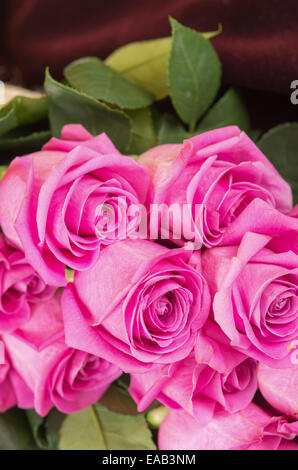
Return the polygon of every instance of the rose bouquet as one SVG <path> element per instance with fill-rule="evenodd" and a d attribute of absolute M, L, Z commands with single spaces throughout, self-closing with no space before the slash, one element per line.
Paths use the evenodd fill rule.
<path fill-rule="evenodd" d="M 298 449 L 298 211 L 292 200 L 297 196 L 297 164 L 291 143 L 297 136 L 296 124 L 277 127 L 261 137 L 252 127 L 239 91 L 221 88 L 221 65 L 209 39 L 221 31 L 201 34 L 171 20 L 173 37 L 131 44 L 116 51 L 103 62 L 93 56 L 70 63 L 64 70 L 65 82 L 58 82 L 46 71 L 45 89 L 48 96 L 37 98 L 18 96 L 0 109 L 0 149 L 13 158 L 8 167 L 3 167 L 0 189 L 0 252 L 1 256 L 0 329 L 0 442 L 3 448 L 93 449 Z M 17 430 L 8 443 L 6 429 L 13 427 Z"/>

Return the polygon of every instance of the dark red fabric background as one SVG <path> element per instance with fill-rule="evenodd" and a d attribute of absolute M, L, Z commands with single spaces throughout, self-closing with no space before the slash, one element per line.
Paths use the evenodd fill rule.
<path fill-rule="evenodd" d="M 63 66 L 73 59 L 86 55 L 95 55 L 104 58 L 116 48 L 128 42 L 170 35 L 168 16 L 173 16 L 184 24 L 201 31 L 215 30 L 220 22 L 223 26 L 223 33 L 212 41 L 222 60 L 225 83 L 252 89 L 288 94 L 281 97 L 269 93 L 248 93 L 247 99 L 260 114 L 267 114 L 269 119 L 276 121 L 276 110 L 280 123 L 284 119 L 298 119 L 298 106 L 292 106 L 289 99 L 291 81 L 298 78 L 298 0 L 147 0 L 34 0 L 0 0 L 0 78 L 12 78 L 26 85 L 42 84 L 45 66 L 49 66 L 55 77 L 60 77 Z"/>

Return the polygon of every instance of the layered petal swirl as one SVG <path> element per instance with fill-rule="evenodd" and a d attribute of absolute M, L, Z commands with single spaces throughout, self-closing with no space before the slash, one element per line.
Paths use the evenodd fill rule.
<path fill-rule="evenodd" d="M 185 140 L 183 144 L 170 144 L 159 146 L 149 150 L 140 156 L 139 162 L 149 173 L 151 177 L 151 184 L 148 195 L 148 204 L 163 204 L 160 226 L 160 232 L 163 232 L 163 220 L 167 220 L 172 206 L 184 207 L 188 208 L 180 218 L 175 217 L 171 227 L 173 241 L 179 242 L 181 233 L 183 239 L 195 241 L 210 247 L 225 243 L 227 238 L 234 232 L 234 225 L 241 214 L 256 200 L 263 202 L 271 208 L 286 213 L 290 212 L 292 205 L 292 196 L 290 187 L 282 178 L 277 171 L 265 156 L 244 132 L 240 131 L 238 127 L 232 126 L 206 132 L 189 139 Z M 179 229 L 179 236 L 176 236 L 177 224 L 182 226 Z M 240 226 L 239 231 L 245 232 L 245 228 Z M 260 224 L 266 230 L 266 222 Z M 246 216 L 246 223 L 250 219 Z"/>
<path fill-rule="evenodd" d="M 104 357 L 128 372 L 144 370 L 153 366 L 157 363 L 172 363 L 184 358 L 189 354 L 194 345 L 196 334 L 206 321 L 210 307 L 210 296 L 208 287 L 201 273 L 189 263 L 190 253 L 182 249 L 172 250 L 147 240 L 125 240 L 105 248 L 97 264 L 88 271 L 76 273 L 74 284 L 67 287 L 62 298 L 66 337 L 67 343 L 72 346 Z"/>
<path fill-rule="evenodd" d="M 144 202 L 147 194 L 148 180 L 147 172 L 136 163 L 132 158 L 121 155 L 104 133 L 94 138 L 80 125 L 68 125 L 63 128 L 61 139 L 52 138 L 41 151 L 27 156 L 14 159 L 0 184 L 0 196 L 7 201 L 0 209 L 0 223 L 4 232 L 8 239 L 23 250 L 35 269 L 47 283 L 59 286 L 65 285 L 65 265 L 77 270 L 86 270 L 98 260 L 101 247 L 128 236 L 135 231 L 139 223 L 139 214 L 129 208 Z"/>

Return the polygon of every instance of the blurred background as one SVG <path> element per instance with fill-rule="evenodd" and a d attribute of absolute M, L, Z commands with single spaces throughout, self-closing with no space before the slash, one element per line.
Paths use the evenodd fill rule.
<path fill-rule="evenodd" d="M 298 105 L 294 106 L 290 101 L 290 83 L 298 77 L 298 0 L 152 0 L 148 1 L 136 0 L 0 0 L 0 80 L 7 81 L 23 86 L 35 88 L 42 85 L 44 77 L 44 70 L 47 65 L 55 78 L 60 79 L 63 67 L 72 60 L 87 55 L 95 55 L 103 59 L 116 48 L 129 42 L 171 35 L 167 16 L 172 16 L 183 24 L 201 31 L 215 31 L 221 22 L 224 31 L 212 41 L 223 63 L 223 79 L 225 84 L 241 87 L 254 126 L 265 130 L 281 122 L 298 120 Z"/>

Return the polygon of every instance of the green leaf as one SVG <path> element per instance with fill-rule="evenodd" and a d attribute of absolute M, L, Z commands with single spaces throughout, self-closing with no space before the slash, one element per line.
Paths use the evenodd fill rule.
<path fill-rule="evenodd" d="M 147 41 L 135 42 L 122 47 L 115 51 L 106 59 L 105 63 L 118 72 L 124 77 L 132 82 L 137 84 L 155 96 L 155 99 L 159 100 L 168 96 L 167 73 L 167 66 L 168 58 L 171 46 L 171 37 L 156 39 Z"/>
<path fill-rule="evenodd" d="M 298 204 L 298 163 L 297 165 L 298 157 L 298 122 L 293 123 L 287 123 L 276 126 L 263 135 L 257 144 L 264 154 L 268 157 L 279 172 L 290 185 L 293 191 L 294 202 Z"/>
<path fill-rule="evenodd" d="M 20 126 L 24 126 L 30 124 L 34 124 L 42 120 L 47 118 L 48 110 L 48 101 L 47 97 L 37 98 L 31 98 L 24 96 L 15 96 L 12 100 L 0 109 L 0 136 L 7 132 Z"/>
<path fill-rule="evenodd" d="M 24 132 L 23 128 L 12 131 L 3 136 L 0 136 L 0 151 L 8 151 L 21 152 L 23 153 L 36 151 L 40 149 L 51 137 L 51 131 L 47 130 L 43 131 L 34 132 L 27 135 L 22 135 L 21 131 Z"/>
<path fill-rule="evenodd" d="M 52 409 L 48 415 L 44 418 L 41 417 L 32 409 L 26 410 L 26 414 L 37 446 L 44 450 L 52 450 L 57 448 L 58 444 L 58 433 L 60 429 L 62 423 L 65 418 L 65 415 L 61 413 L 56 409 Z"/>
<path fill-rule="evenodd" d="M 36 131 L 36 124 L 46 119 L 48 114 L 48 101 L 47 97 L 37 98 L 31 98 L 24 96 L 15 96 L 10 102 L 0 109 L 0 151 L 20 151 L 25 152 L 38 150 L 51 136 L 50 131 Z"/>
<path fill-rule="evenodd" d="M 102 397 L 99 402 L 102 406 L 106 407 L 110 411 L 126 415 L 138 415 L 137 406 L 135 402 L 131 397 L 127 389 L 115 384 L 117 383 L 112 384 Z"/>
<path fill-rule="evenodd" d="M 86 57 L 75 61 L 68 65 L 64 70 L 64 75 L 71 86 L 83 92 L 92 97 L 115 105 L 121 108 L 132 109 L 137 109 L 147 107 L 153 102 L 154 98 L 151 94 L 137 85 L 130 82 L 99 59 L 95 57 Z"/>
<path fill-rule="evenodd" d="M 60 433 L 59 450 L 152 450 L 156 449 L 152 439 L 151 433 L 148 427 L 144 416 L 140 414 L 133 416 L 116 413 L 109 410 L 98 403 L 88 408 L 67 416 L 63 423 Z"/>
<path fill-rule="evenodd" d="M 221 78 L 221 64 L 215 50 L 209 41 L 201 34 L 180 24 L 175 19 L 170 19 L 172 28 L 173 40 L 169 59 L 168 70 L 168 81 L 171 100 L 178 114 L 183 121 L 190 125 L 191 130 L 195 130 L 195 125 L 199 117 L 209 108 L 216 96 L 220 86 Z"/>
<path fill-rule="evenodd" d="M 128 389 L 128 385 L 123 384 L 122 375 L 120 379 L 119 379 L 112 385 L 109 388 L 100 400 L 99 403 L 104 406 L 111 411 L 122 414 L 127 415 L 138 415 L 137 405 L 129 393 Z M 157 407 L 160 407 L 160 402 L 155 400 L 144 410 L 143 414 L 147 413 L 151 410 Z"/>
<path fill-rule="evenodd" d="M 83 93 L 69 87 L 54 80 L 47 71 L 46 73 L 45 88 L 49 97 L 49 117 L 52 133 L 56 136 L 60 137 L 61 129 L 65 124 L 76 123 L 82 124 L 91 134 L 96 135 L 102 132 L 106 133 L 120 151 L 125 151 L 129 144 L 131 136 L 131 124 L 129 118 L 120 110 L 111 109 L 106 105 Z"/>
<path fill-rule="evenodd" d="M 5 114 L 1 116 L 0 114 L 0 136 L 1 136 L 6 133 L 15 128 L 19 125 L 18 124 L 16 113 L 16 108 L 14 105 L 11 109 L 7 110 L 6 114 Z"/>
<path fill-rule="evenodd" d="M 0 450 L 25 450 L 31 447 L 32 441 L 32 437 L 25 413 L 17 408 L 14 408 L 4 413 L 0 413 Z"/>
<path fill-rule="evenodd" d="M 260 129 L 249 129 L 247 132 L 247 133 L 251 140 L 254 140 L 252 141 L 257 142 L 262 134 L 262 130 Z"/>
<path fill-rule="evenodd" d="M 139 85 L 150 93 L 154 95 L 156 100 L 162 99 L 168 96 L 167 69 L 168 59 L 171 47 L 172 40 L 171 36 L 159 39 L 156 39 L 130 43 L 114 51 L 104 62 L 128 80 Z M 209 38 L 214 37 L 222 31 L 220 26 L 217 32 L 202 33 L 204 37 Z"/>
<path fill-rule="evenodd" d="M 242 130 L 247 132 L 250 128 L 250 121 L 248 112 L 245 104 L 239 92 L 235 88 L 230 88 L 211 108 L 200 122 L 196 132 L 200 132 L 231 125 L 237 125 Z"/>
<path fill-rule="evenodd" d="M 155 133 L 150 110 L 149 108 L 143 108 L 143 109 L 131 111 L 126 111 L 131 120 L 132 124 L 132 139 L 128 151 L 129 154 L 134 154 L 138 155 L 144 152 L 157 144 L 157 138 Z"/>
<path fill-rule="evenodd" d="M 166 113 L 162 115 L 157 125 L 158 129 L 157 133 L 158 137 L 159 144 L 178 143 L 182 143 L 184 139 L 190 138 L 190 134 L 186 131 L 182 124 L 172 115 Z"/>
<path fill-rule="evenodd" d="M 68 415 L 64 421 L 60 430 L 59 450 L 107 450 L 107 445 L 104 438 L 100 420 L 95 405 L 93 405 L 76 413 Z"/>

